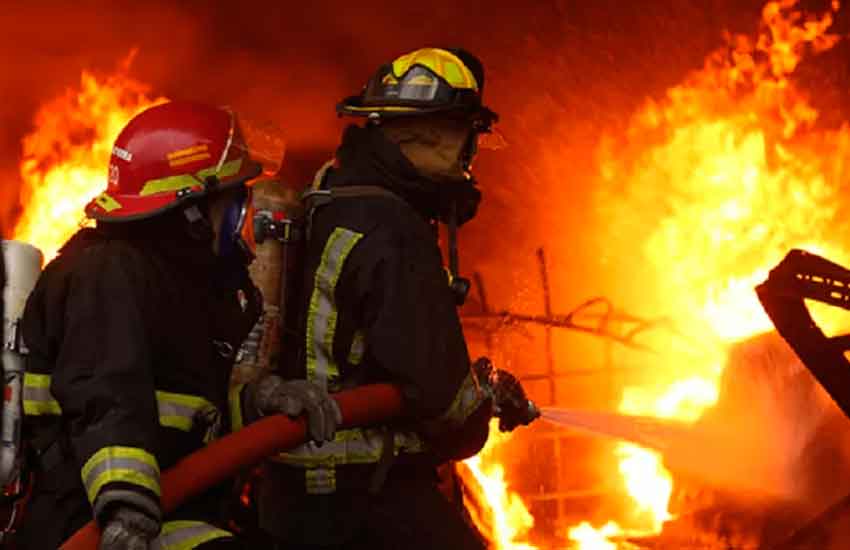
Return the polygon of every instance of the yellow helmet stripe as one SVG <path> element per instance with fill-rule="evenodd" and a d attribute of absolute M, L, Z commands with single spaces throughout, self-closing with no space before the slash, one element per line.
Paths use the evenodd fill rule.
<path fill-rule="evenodd" d="M 123 206 L 117 200 L 106 192 L 103 192 L 94 199 L 97 204 L 105 211 L 108 213 L 121 208 Z"/>
<path fill-rule="evenodd" d="M 143 187 L 139 194 L 143 196 L 166 192 L 179 190 L 188 187 L 198 185 L 204 181 L 206 177 L 214 175 L 220 178 L 230 177 L 238 173 L 242 164 L 242 158 L 237 158 L 222 165 L 218 172 L 216 166 L 209 167 L 198 172 L 194 176 L 190 174 L 182 174 L 148 181 Z"/>
<path fill-rule="evenodd" d="M 392 64 L 392 70 L 395 77 L 400 78 L 414 65 L 423 65 L 444 79 L 454 88 L 479 90 L 479 86 L 473 74 L 457 56 L 448 51 L 436 48 L 423 48 L 397 58 Z"/>

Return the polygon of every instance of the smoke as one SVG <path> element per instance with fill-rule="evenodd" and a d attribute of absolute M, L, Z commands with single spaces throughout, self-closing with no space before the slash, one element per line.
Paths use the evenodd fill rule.
<path fill-rule="evenodd" d="M 702 478 L 716 487 L 790 501 L 803 502 L 813 510 L 818 510 L 850 490 L 850 485 L 821 477 L 841 464 L 850 463 L 849 449 L 844 441 L 849 422 L 777 333 L 767 333 L 736 345 L 732 350 L 723 376 L 718 404 L 693 427 L 694 439 L 683 438 L 665 452 L 665 461 L 675 471 Z"/>
<path fill-rule="evenodd" d="M 376 67 L 401 52 L 426 44 L 463 45 L 483 58 L 488 68 L 487 101 L 503 115 L 501 129 L 509 144 L 507 150 L 483 153 L 477 167 L 486 199 L 480 216 L 462 235 L 471 267 L 500 273 L 508 288 L 493 288 L 496 293 L 511 295 L 508 289 L 524 279 L 533 247 L 547 246 L 556 261 L 577 273 L 566 287 L 557 282 L 555 290 L 567 301 L 584 296 L 586 275 L 595 270 L 593 245 L 581 235 L 588 220 L 587 174 L 592 171 L 592 152 L 600 131 L 622 119 L 647 96 L 657 94 L 701 63 L 705 53 L 717 45 L 721 30 L 752 24 L 760 2 L 658 0 L 636 4 L 608 0 L 593 2 L 552 1 L 531 3 L 441 0 L 419 3 L 365 1 L 356 3 L 330 2 L 305 3 L 255 2 L 226 3 L 172 2 L 121 3 L 98 1 L 70 4 L 58 2 L 13 2 L 0 13 L 0 62 L 5 69 L 0 94 L 0 169 L 3 205 L 13 204 L 21 137 L 32 130 L 32 117 L 38 106 L 78 81 L 82 68 L 108 72 L 134 47 L 140 49 L 131 75 L 152 85 L 154 94 L 232 105 L 249 120 L 270 121 L 285 135 L 289 157 L 286 168 L 293 177 L 305 178 L 334 149 L 342 125 L 332 108 L 341 97 L 356 92 Z M 494 224 L 504 228 L 503 232 L 488 231 Z M 496 243 L 499 255 L 478 252 L 493 250 Z"/>

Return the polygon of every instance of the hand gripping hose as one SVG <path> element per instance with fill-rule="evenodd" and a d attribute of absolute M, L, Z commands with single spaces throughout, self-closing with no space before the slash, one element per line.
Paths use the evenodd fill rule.
<path fill-rule="evenodd" d="M 186 457 L 161 475 L 161 502 L 164 514 L 172 512 L 187 500 L 224 481 L 246 468 L 254 465 L 275 454 L 295 447 L 306 441 L 306 424 L 303 417 L 294 420 L 284 415 L 275 415 L 263 419 L 213 442 L 204 448 Z M 402 404 L 401 391 L 395 386 L 388 384 L 376 384 L 364 386 L 334 394 L 342 414 L 342 428 L 362 427 L 384 422 L 401 413 Z M 91 521 L 77 532 L 63 544 L 60 550 L 97 550 L 100 534 L 95 522 Z"/>

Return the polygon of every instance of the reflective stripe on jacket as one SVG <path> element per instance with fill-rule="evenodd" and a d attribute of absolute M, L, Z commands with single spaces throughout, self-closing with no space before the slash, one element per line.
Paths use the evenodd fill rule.
<path fill-rule="evenodd" d="M 217 528 L 210 524 L 196 521 L 168 521 L 163 524 L 160 535 L 151 544 L 151 550 L 192 550 L 205 543 L 219 539 L 232 538 L 233 536 L 230 532 Z"/>
<path fill-rule="evenodd" d="M 335 199 L 318 210 L 314 218 L 307 262 L 311 281 L 305 294 L 304 364 L 283 374 L 291 378 L 303 377 L 333 392 L 370 380 L 390 380 L 407 386 L 411 409 L 420 420 L 438 420 L 452 426 L 461 426 L 484 401 L 471 376 L 467 351 L 453 299 L 448 287 L 435 238 L 428 225 L 401 202 L 383 197 Z M 346 465 L 378 463 L 384 453 L 385 442 L 392 440 L 394 456 L 429 453 L 428 445 L 416 429 L 393 429 L 389 438 L 384 428 L 340 431 L 333 442 L 317 446 L 311 442 L 275 458 L 276 462 L 303 469 L 308 494 L 328 494 L 337 490 L 337 469 Z M 398 216 L 407 216 L 404 227 L 398 228 Z M 368 207 L 357 208 L 357 201 L 368 201 Z"/>
<path fill-rule="evenodd" d="M 245 272 L 219 284 L 217 260 L 209 243 L 186 235 L 183 219 L 176 213 L 145 222 L 80 230 L 45 268 L 27 302 L 22 321 L 22 332 L 28 351 L 23 399 L 27 437 L 38 444 L 37 450 L 47 450 L 59 437 L 64 461 L 56 467 L 56 476 L 79 480 L 79 485 L 66 487 L 72 498 L 84 497 L 91 503 L 106 491 L 137 491 L 153 499 L 159 496 L 159 473 L 206 443 L 223 428 L 233 356 L 225 351 L 237 349 L 259 316 L 256 294 Z M 48 525 L 50 515 L 82 513 L 64 505 L 40 510 L 46 517 L 32 519 Z M 206 519 L 196 515 L 202 506 L 186 519 Z M 34 492 L 39 493 L 41 480 L 36 478 Z M 240 302 L 240 292 L 249 299 Z"/>
<path fill-rule="evenodd" d="M 160 425 L 188 432 L 196 428 L 198 422 L 203 422 L 204 427 L 220 426 L 220 413 L 214 405 L 202 397 L 163 391 L 155 391 Z M 50 393 L 50 375 L 43 374 L 25 373 L 23 390 L 22 394 L 24 414 L 28 416 L 61 415 L 62 411 L 58 402 Z M 214 436 L 219 434 L 209 434 Z"/>

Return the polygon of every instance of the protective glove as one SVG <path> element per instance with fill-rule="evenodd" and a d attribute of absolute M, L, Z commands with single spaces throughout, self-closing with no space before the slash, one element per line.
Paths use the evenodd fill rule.
<path fill-rule="evenodd" d="M 511 431 L 521 425 L 528 425 L 541 415 L 536 406 L 527 396 L 521 384 L 515 376 L 506 370 L 494 368 L 489 358 L 483 357 L 474 362 L 472 369 L 480 386 L 491 394 L 494 407 L 494 416 L 499 418 L 499 427 L 502 432 Z"/>
<path fill-rule="evenodd" d="M 148 515 L 129 506 L 118 506 L 114 507 L 104 523 L 98 549 L 103 550 L 149 550 L 150 544 L 158 535 L 160 531 L 160 522 Z"/>
<path fill-rule="evenodd" d="M 342 422 L 341 412 L 335 400 L 331 398 L 323 388 L 306 380 L 285 380 L 276 375 L 269 375 L 249 385 L 249 390 L 253 395 L 249 397 L 260 416 L 281 413 L 291 417 L 297 417 L 303 413 L 307 414 L 308 433 L 311 439 L 318 443 L 333 440 L 337 426 Z"/>

